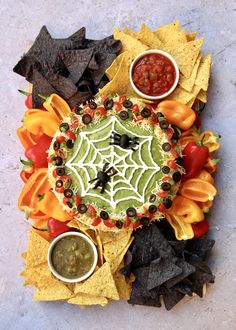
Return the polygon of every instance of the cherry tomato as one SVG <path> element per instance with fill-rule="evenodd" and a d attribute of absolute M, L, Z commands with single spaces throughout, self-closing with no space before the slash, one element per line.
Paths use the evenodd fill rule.
<path fill-rule="evenodd" d="M 127 98 L 124 96 L 120 96 L 119 99 L 120 102 L 123 103 L 123 101 Z"/>
<path fill-rule="evenodd" d="M 102 220 L 102 218 L 100 217 L 96 218 L 94 218 L 93 223 L 92 221 L 91 225 L 96 226 L 100 224 Z"/>
<path fill-rule="evenodd" d="M 100 115 L 106 115 L 107 113 L 106 109 L 103 107 L 98 107 L 98 109 L 97 107 L 95 111 L 98 111 Z"/>
<path fill-rule="evenodd" d="M 65 141 L 67 139 L 63 136 L 59 136 L 56 138 L 57 142 L 61 143 Z"/>
<path fill-rule="evenodd" d="M 124 228 L 128 228 L 129 227 L 131 223 L 131 219 L 128 217 L 126 217 L 126 220 L 124 224 Z"/>
<path fill-rule="evenodd" d="M 115 227 L 115 223 L 111 223 L 109 219 L 107 220 L 103 220 L 103 222 L 105 225 L 106 226 L 110 228 Z"/>
<path fill-rule="evenodd" d="M 75 196 L 75 205 L 77 206 L 81 203 L 81 199 L 79 195 L 77 193 Z"/>
<path fill-rule="evenodd" d="M 141 226 L 141 222 L 139 220 L 131 224 L 131 227 L 134 229 L 139 228 L 137 227 Z"/>
<path fill-rule="evenodd" d="M 159 212 L 164 213 L 165 213 L 166 209 L 164 204 L 162 202 L 160 205 L 159 203 L 158 210 Z"/>
<path fill-rule="evenodd" d="M 91 205 L 88 205 L 87 208 L 89 214 L 91 218 L 95 218 L 96 212 L 95 208 Z"/>
<path fill-rule="evenodd" d="M 69 177 L 65 175 L 63 175 L 63 177 L 62 175 L 60 179 L 65 183 L 71 183 L 71 181 L 70 177 Z"/>
<path fill-rule="evenodd" d="M 139 112 L 140 110 L 139 106 L 136 104 L 135 103 L 132 107 L 133 112 Z"/>
<path fill-rule="evenodd" d="M 70 202 L 70 198 L 64 197 L 63 200 L 63 204 L 68 204 L 66 203 Z"/>
<path fill-rule="evenodd" d="M 105 96 L 103 96 L 101 100 L 101 104 L 104 104 L 105 100 L 108 98 L 105 94 Z"/>
<path fill-rule="evenodd" d="M 167 182 L 171 180 L 170 176 L 166 176 L 164 177 L 163 177 L 162 181 L 165 182 Z"/>
<path fill-rule="evenodd" d="M 157 191 L 157 196 L 162 197 L 167 197 L 169 195 L 169 191 L 159 191 L 158 193 Z"/>
<path fill-rule="evenodd" d="M 53 173 L 52 173 L 54 178 L 57 178 L 58 174 L 57 176 L 56 167 L 53 171 Z"/>
<path fill-rule="evenodd" d="M 65 189 L 64 187 L 55 187 L 55 191 L 59 193 L 63 193 Z"/>
<path fill-rule="evenodd" d="M 71 131 L 67 131 L 66 134 L 68 138 L 72 140 L 76 140 L 76 135 Z"/>
<path fill-rule="evenodd" d="M 114 102 L 114 106 L 116 111 L 119 112 L 121 110 L 122 106 L 122 104 L 118 102 Z"/>
<path fill-rule="evenodd" d="M 176 169 L 177 167 L 177 165 L 175 161 L 174 160 L 170 160 L 167 162 L 167 166 L 171 168 L 172 169 Z"/>

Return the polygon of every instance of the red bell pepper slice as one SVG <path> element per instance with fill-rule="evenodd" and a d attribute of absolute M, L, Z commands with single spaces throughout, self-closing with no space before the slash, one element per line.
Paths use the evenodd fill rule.
<path fill-rule="evenodd" d="M 67 226 L 67 225 L 69 221 L 62 222 L 57 220 L 53 218 L 49 218 L 48 221 L 48 229 L 51 237 L 54 238 L 65 232 L 69 231 L 71 228 Z"/>
<path fill-rule="evenodd" d="M 41 136 L 36 144 L 31 147 L 27 148 L 25 152 L 25 156 L 32 161 L 34 168 L 46 168 L 48 165 L 47 156 L 48 158 L 47 150 L 49 149 L 52 139 L 52 138 L 44 134 L 44 135 Z"/>
<path fill-rule="evenodd" d="M 192 228 L 194 233 L 194 238 L 199 238 L 205 234 L 209 231 L 209 224 L 207 220 L 204 220 L 200 222 L 195 224 L 192 224 Z"/>

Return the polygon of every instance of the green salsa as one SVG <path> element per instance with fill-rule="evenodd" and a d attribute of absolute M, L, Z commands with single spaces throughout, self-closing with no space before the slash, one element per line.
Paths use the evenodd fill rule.
<path fill-rule="evenodd" d="M 94 261 L 94 252 L 91 246 L 83 237 L 75 236 L 66 236 L 57 242 L 54 247 L 52 251 L 51 257 L 52 263 L 57 273 L 66 278 L 72 279 L 81 277 L 82 276 L 89 272 L 93 265 Z"/>

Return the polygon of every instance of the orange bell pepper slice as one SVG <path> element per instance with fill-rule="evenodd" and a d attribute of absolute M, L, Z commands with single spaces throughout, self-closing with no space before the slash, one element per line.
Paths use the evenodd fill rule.
<path fill-rule="evenodd" d="M 212 207 L 213 203 L 213 201 L 209 201 L 205 202 L 197 202 L 197 203 L 201 209 L 202 209 L 204 213 L 208 213 L 209 212 L 211 207 Z"/>
<path fill-rule="evenodd" d="M 212 201 L 216 195 L 217 191 L 215 187 L 210 183 L 206 181 L 204 181 L 198 178 L 194 178 L 188 180 L 183 183 L 180 189 L 180 194 L 184 197 L 195 201 L 202 202 Z"/>
<path fill-rule="evenodd" d="M 184 222 L 177 216 L 172 214 L 166 214 L 166 216 L 167 220 L 174 230 L 175 234 L 177 240 L 186 240 L 191 239 L 194 237 L 194 233 L 191 224 Z"/>
<path fill-rule="evenodd" d="M 30 132 L 24 127 L 19 127 L 16 132 L 19 139 L 23 147 L 26 149 L 36 144 L 41 135 L 35 135 Z"/>
<path fill-rule="evenodd" d="M 199 139 L 199 134 L 198 136 L 197 131 L 192 128 L 189 129 L 182 133 L 180 138 L 179 141 L 180 144 L 182 149 L 184 149 L 186 145 L 190 142 L 197 142 Z"/>
<path fill-rule="evenodd" d="M 185 197 L 178 195 L 174 198 L 172 206 L 168 212 L 167 213 L 171 215 L 173 217 L 178 218 L 179 221 L 182 221 L 186 223 L 192 223 L 199 222 L 203 220 L 204 220 L 204 216 L 203 212 L 196 202 Z"/>
<path fill-rule="evenodd" d="M 208 182 L 213 185 L 214 183 L 214 179 L 211 174 L 207 171 L 206 170 L 202 170 L 197 177 L 198 178 L 204 181 Z"/>
<path fill-rule="evenodd" d="M 177 101 L 171 100 L 167 100 L 159 103 L 157 107 L 157 110 L 161 112 L 169 123 L 178 127 L 183 130 L 188 130 L 193 124 L 196 118 L 196 115 L 194 111 L 186 105 Z"/>
<path fill-rule="evenodd" d="M 32 220 L 32 226 L 36 228 L 32 228 L 36 233 L 48 241 L 52 240 L 51 239 L 50 234 L 48 228 L 48 220 L 46 219 L 35 219 L 37 220 Z"/>
<path fill-rule="evenodd" d="M 42 214 L 39 209 L 38 204 L 37 204 L 41 195 L 42 195 L 50 189 L 50 185 L 48 181 L 47 170 L 47 168 L 40 168 L 42 169 L 38 169 L 32 174 L 23 188 L 20 194 L 18 201 L 18 208 L 22 211 L 24 211 L 27 217 L 36 217 L 36 218 L 40 217 L 46 218 L 45 213 Z"/>
<path fill-rule="evenodd" d="M 37 202 L 37 206 L 39 210 L 43 213 L 48 215 L 48 217 L 51 217 L 59 221 L 65 222 L 64 221 L 72 220 L 74 218 L 65 211 L 63 209 L 57 198 L 54 193 L 50 190 L 48 190 L 44 195 L 44 196 L 41 200 Z"/>

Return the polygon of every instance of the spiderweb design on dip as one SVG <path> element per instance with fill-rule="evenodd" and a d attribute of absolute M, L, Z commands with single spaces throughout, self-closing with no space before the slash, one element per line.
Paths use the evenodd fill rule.
<path fill-rule="evenodd" d="M 72 112 L 68 117 L 64 119 L 53 139 L 49 152 L 49 157 L 55 159 L 49 166 L 49 174 L 50 182 L 57 197 L 65 210 L 71 213 L 80 221 L 93 227 L 97 226 L 106 230 L 118 230 L 122 228 L 136 228 L 153 220 L 163 218 L 163 211 L 171 207 L 173 198 L 177 192 L 182 173 L 182 168 L 177 161 L 181 151 L 176 141 L 171 140 L 174 131 L 165 118 L 152 107 L 136 99 L 127 99 L 123 97 L 116 96 L 103 98 L 99 97 L 79 109 L 79 113 Z"/>

